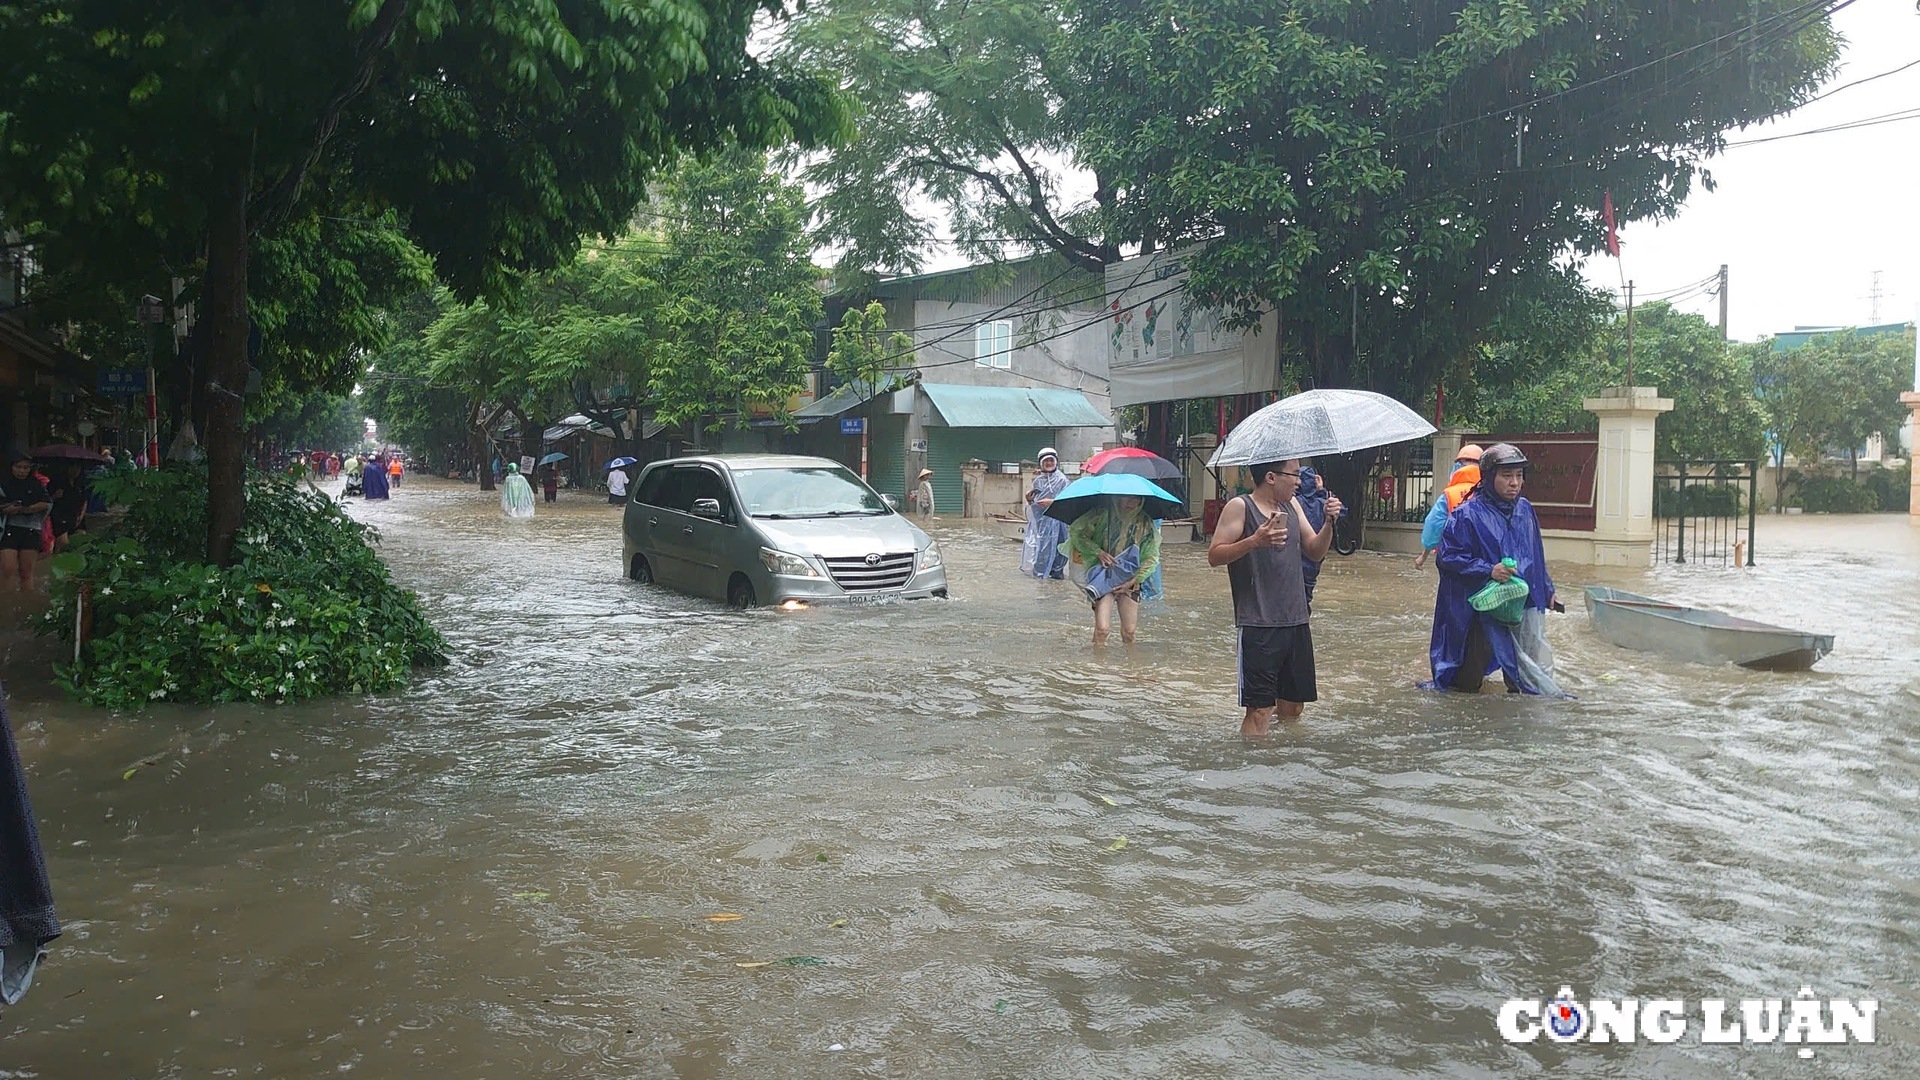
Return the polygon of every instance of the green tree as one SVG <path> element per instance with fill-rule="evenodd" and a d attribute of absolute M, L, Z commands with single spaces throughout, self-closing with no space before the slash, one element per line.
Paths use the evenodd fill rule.
<path fill-rule="evenodd" d="M 431 357 L 423 335 L 453 301 L 447 293 L 430 290 L 415 295 L 387 312 L 391 330 L 388 344 L 370 357 L 363 377 L 361 398 L 366 415 L 376 421 L 382 438 L 425 455 L 437 469 L 453 465 L 451 448 L 471 448 L 470 428 L 478 418 L 469 419 L 470 398 L 461 388 L 435 385 L 431 372 Z"/>
<path fill-rule="evenodd" d="M 1841 449 L 1849 463 L 1849 476 L 1857 478 L 1859 452 L 1869 437 L 1879 434 L 1893 439 L 1909 417 L 1909 411 L 1899 398 L 1908 387 L 1915 353 L 1915 333 L 1910 327 L 1904 334 L 1847 332 L 1828 336 L 1811 345 L 1832 351 L 1837 390 L 1841 403 L 1833 429 L 1827 434 L 1831 444 Z"/>
<path fill-rule="evenodd" d="M 610 429 L 620 454 L 631 453 L 639 436 L 656 340 L 653 324 L 664 295 L 659 266 L 662 241 L 656 233 L 635 231 L 607 245 L 583 250 L 573 263 L 544 275 L 537 287 L 537 314 L 542 330 L 531 343 L 528 357 L 534 381 L 570 403 L 571 408 Z"/>
<path fill-rule="evenodd" d="M 319 449 L 342 451 L 358 445 L 365 436 L 365 412 L 354 396 L 320 391 L 308 391 L 281 397 L 275 408 L 255 421 L 252 427 L 255 435 L 282 449 Z"/>
<path fill-rule="evenodd" d="M 864 308 L 852 307 L 847 310 L 839 326 L 833 329 L 826 364 L 827 370 L 841 381 L 877 389 L 887 369 L 911 367 L 912 337 L 902 332 L 888 330 L 885 307 L 878 301 L 870 301 Z"/>
<path fill-rule="evenodd" d="M 1593 251 L 1603 240 L 1598 211 L 1606 191 L 1622 221 L 1671 216 L 1690 192 L 1700 157 L 1719 147 L 1726 129 L 1766 120 L 1806 99 L 1833 70 L 1838 41 L 1819 13 L 1794 0 L 1678 7 L 1653 0 L 1403 0 L 1358 4 L 1303 0 L 1073 0 L 1073 63 L 1088 93 L 1068 100 L 1078 157 L 1120 193 L 1107 213 L 1116 236 L 1195 245 L 1189 291 L 1244 318 L 1281 304 L 1289 353 L 1298 355 L 1315 385 L 1362 386 L 1417 399 L 1522 299 L 1542 292 L 1564 270 L 1563 251 Z"/>
<path fill-rule="evenodd" d="M 1746 347 L 1758 377 L 1762 407 L 1769 431 L 1780 446 L 1806 463 L 1814 463 L 1829 449 L 1848 458 L 1851 475 L 1857 475 L 1858 450 L 1871 435 L 1896 433 L 1908 413 L 1898 398 L 1906 384 L 1915 347 L 1914 331 L 1898 334 L 1862 334 L 1849 330 L 1818 336 L 1794 348 L 1782 348 L 1776 340 Z"/>
<path fill-rule="evenodd" d="M 1650 304 L 1635 310 L 1633 341 L 1635 383 L 1656 386 L 1676 404 L 1657 424 L 1657 453 L 1664 459 L 1752 459 L 1761 456 L 1764 424 L 1749 356 L 1723 341 L 1716 327 L 1695 314 L 1679 311 L 1666 304 Z M 1543 354 L 1502 341 L 1487 347 L 1473 371 L 1472 389 L 1460 412 L 1475 426 L 1488 431 L 1543 431 L 1591 429 L 1597 421 L 1580 403 L 1602 388 L 1625 383 L 1627 363 L 1626 322 L 1622 312 L 1596 326 L 1590 339 L 1569 353 Z"/>
<path fill-rule="evenodd" d="M 1065 180 L 1075 141 L 1063 111 L 1067 95 L 1086 92 L 1067 65 L 1067 7 L 1057 0 L 981 3 L 976 0 L 815 0 L 798 13 L 781 42 L 782 56 L 816 70 L 838 72 L 859 109 L 855 137 L 831 152 L 802 158 L 804 180 L 818 194 L 812 205 L 818 242 L 843 248 L 839 276 L 851 280 L 864 270 L 920 270 L 928 241 L 951 230 L 961 251 L 983 261 L 1008 254 L 1007 237 L 1025 242 L 1015 247 L 1058 249 L 1081 266 L 1095 271 L 1122 255 L 1096 211 L 1112 203 L 1114 190 L 1095 170 L 1092 201 L 1084 204 L 1071 200 Z"/>
<path fill-rule="evenodd" d="M 669 425 L 701 421 L 715 427 L 748 414 L 754 407 L 769 407 L 778 415 L 805 384 L 821 302 L 817 273 L 808 256 L 803 192 L 774 173 L 762 153 L 741 150 L 683 163 L 661 186 L 658 214 L 666 244 L 658 264 L 658 279 L 665 283 L 652 326 L 654 341 L 648 387 L 658 422 Z"/>
<path fill-rule="evenodd" d="M 1192 245 L 1190 293 L 1247 321 L 1280 304 L 1288 356 L 1309 385 L 1361 386 L 1422 400 L 1442 374 L 1455 383 L 1486 342 L 1531 340 L 1523 315 L 1553 313 L 1543 295 L 1578 304 L 1585 289 L 1567 272 L 1566 251 L 1593 252 L 1602 241 L 1598 210 L 1607 191 L 1623 223 L 1672 215 L 1727 129 L 1765 120 L 1804 100 L 1832 70 L 1838 43 L 1821 13 L 1793 0 L 1678 7 L 1653 0 L 1394 0 L 1365 4 L 1316 0 L 1047 0 L 989 5 L 960 0 L 816 0 L 787 36 L 789 53 L 838 71 L 863 110 L 852 145 L 813 163 L 806 179 L 820 188 L 820 233 L 875 269 L 910 269 L 939 211 L 980 251 L 1001 250 L 985 240 L 1005 236 L 1053 249 L 1093 271 L 1129 250 Z M 1091 199 L 1078 202 L 1061 180 L 1063 165 L 1090 173 Z"/>
<path fill-rule="evenodd" d="M 750 145 L 820 141 L 839 131 L 841 111 L 827 86 L 759 64 L 746 49 L 760 0 L 693 0 L 643 5 L 597 0 L 359 0 L 341 5 L 272 0 L 248 6 L 140 4 L 127 0 L 25 0 L 0 7 L 0 83 L 9 88 L 0 123 L 0 185 L 17 215 L 98 254 L 111 239 L 142 233 L 158 238 L 144 250 L 205 250 L 198 311 L 203 326 L 208 458 L 207 559 L 225 565 L 244 515 L 242 433 L 249 316 L 250 236 L 313 211 L 395 212 L 446 282 L 467 296 L 501 287 L 513 271 L 557 265 L 573 254 L 583 233 L 618 234 L 658 165 L 685 147 L 703 148 L 731 138 Z"/>

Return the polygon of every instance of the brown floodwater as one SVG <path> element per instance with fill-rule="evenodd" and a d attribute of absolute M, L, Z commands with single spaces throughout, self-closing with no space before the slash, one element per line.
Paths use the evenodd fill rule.
<path fill-rule="evenodd" d="M 1920 532 L 1903 517 L 1763 519 L 1757 568 L 1555 569 L 1571 614 L 1550 624 L 1571 703 L 1420 693 L 1435 577 L 1406 558 L 1365 553 L 1327 563 L 1314 610 L 1322 700 L 1266 741 L 1239 737 L 1226 583 L 1195 545 L 1169 552 L 1166 602 L 1149 608 L 1138 647 L 1091 650 L 1087 609 L 1064 586 L 1020 577 L 1017 545 L 962 521 L 935 522 L 953 583 L 951 601 L 737 614 L 620 577 L 619 512 L 583 493 L 517 522 L 475 488 L 410 476 L 391 502 L 352 509 L 381 530 L 383 555 L 447 634 L 455 660 L 397 695 L 282 707 L 161 708 L 124 718 L 65 703 L 43 673 L 52 646 L 10 631 L 3 669 L 66 932 L 24 1003 L 0 1015 L 0 1077 L 528 1077 L 1278 1076 L 1899 1077 L 1919 1075 Z M 1811 1062 L 1780 1046 L 1675 1045 L 1507 1046 L 1494 1027 L 1502 1001 L 1556 992 L 1612 997 L 1878 997 L 1879 1044 L 1821 1048 Z M 1592 636 L 1577 586 L 1600 582 L 1838 635 L 1837 651 L 1808 674 L 1702 667 L 1610 647 Z"/>

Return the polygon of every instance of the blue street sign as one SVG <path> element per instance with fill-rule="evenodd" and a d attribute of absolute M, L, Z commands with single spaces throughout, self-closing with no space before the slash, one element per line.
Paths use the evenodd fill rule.
<path fill-rule="evenodd" d="M 840 418 L 840 430 L 843 435 L 860 435 L 865 433 L 865 423 L 864 418 Z"/>
<path fill-rule="evenodd" d="M 97 392 L 109 395 L 141 395 L 147 392 L 147 379 L 145 369 L 126 368 L 124 369 L 102 369 L 98 375 Z"/>

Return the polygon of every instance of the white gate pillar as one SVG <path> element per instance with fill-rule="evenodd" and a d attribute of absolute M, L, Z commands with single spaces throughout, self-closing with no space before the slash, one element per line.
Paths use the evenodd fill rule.
<path fill-rule="evenodd" d="M 1655 466 L 1655 434 L 1657 417 L 1675 407 L 1672 399 L 1660 398 L 1656 387 L 1614 387 L 1601 390 L 1596 397 L 1584 399 L 1582 407 L 1599 418 L 1597 474 L 1595 484 L 1594 564 L 1643 568 L 1651 563 L 1655 526 L 1653 516 L 1653 481 Z"/>

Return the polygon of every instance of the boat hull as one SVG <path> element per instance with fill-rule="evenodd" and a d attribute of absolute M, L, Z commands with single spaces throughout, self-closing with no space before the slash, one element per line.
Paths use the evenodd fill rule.
<path fill-rule="evenodd" d="M 1705 664 L 1733 664 L 1756 669 L 1782 671 L 1806 670 L 1832 650 L 1833 635 L 1820 635 L 1742 619 L 1715 611 L 1672 604 L 1596 585 L 1586 589 L 1593 628 L 1602 639 L 1619 646 Z"/>

